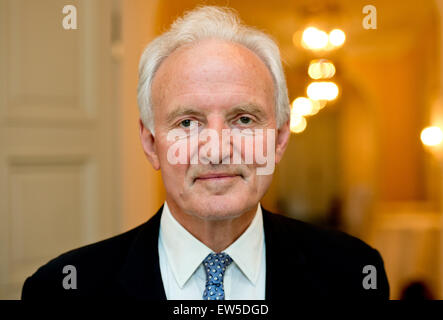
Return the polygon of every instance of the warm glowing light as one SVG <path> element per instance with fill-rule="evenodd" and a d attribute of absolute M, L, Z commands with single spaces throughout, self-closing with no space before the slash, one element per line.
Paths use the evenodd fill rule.
<path fill-rule="evenodd" d="M 326 79 L 330 78 L 334 76 L 336 70 L 334 65 L 331 61 L 324 59 L 319 59 L 317 60 L 312 60 L 310 64 L 308 69 L 308 73 L 311 78 L 316 80 L 319 79 Z"/>
<path fill-rule="evenodd" d="M 318 112 L 322 107 L 320 101 L 314 100 L 308 98 L 302 97 L 297 97 L 292 103 L 291 115 L 296 116 L 311 116 L 317 114 Z"/>
<path fill-rule="evenodd" d="M 303 116 L 295 114 L 291 114 L 290 124 L 290 128 L 291 132 L 296 133 L 300 133 L 304 131 L 306 127 L 307 123 L 306 119 Z"/>
<path fill-rule="evenodd" d="M 424 145 L 429 146 L 435 146 L 440 144 L 443 140 L 443 133 L 442 131 L 439 127 L 433 126 L 426 128 L 422 130 L 421 135 L 421 140 Z"/>
<path fill-rule="evenodd" d="M 293 101 L 292 106 L 292 113 L 298 115 L 304 116 L 309 115 L 312 113 L 313 109 L 313 105 L 310 99 L 302 97 L 298 97 Z"/>
<path fill-rule="evenodd" d="M 317 50 L 322 49 L 326 47 L 328 43 L 328 34 L 325 32 L 314 27 L 309 27 L 304 30 L 302 37 L 302 44 L 305 48 L 313 50 Z"/>
<path fill-rule="evenodd" d="M 319 103 L 320 107 L 320 109 L 324 108 L 327 104 L 327 100 L 313 100 Z"/>
<path fill-rule="evenodd" d="M 312 104 L 312 110 L 310 114 L 309 115 L 311 116 L 317 114 L 320 109 L 322 109 L 322 106 L 320 102 L 321 101 L 309 99 Z M 324 103 L 323 107 L 325 105 Z"/>
<path fill-rule="evenodd" d="M 342 30 L 338 29 L 333 29 L 329 34 L 329 41 L 333 46 L 337 47 L 341 46 L 345 42 L 346 36 L 344 32 Z"/>
<path fill-rule="evenodd" d="M 339 91 L 338 87 L 334 82 L 330 82 L 324 81 L 326 82 L 313 82 L 308 85 L 307 90 L 307 94 L 310 99 L 317 100 L 333 100 L 337 98 Z"/>

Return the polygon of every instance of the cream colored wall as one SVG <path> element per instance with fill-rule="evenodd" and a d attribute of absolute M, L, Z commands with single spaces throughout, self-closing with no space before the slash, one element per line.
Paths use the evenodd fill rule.
<path fill-rule="evenodd" d="M 62 253 L 80 246 L 101 240 L 114 234 L 117 228 L 116 192 L 114 188 L 117 184 L 114 161 L 116 132 L 114 126 L 115 114 L 110 95 L 111 62 L 109 37 L 110 31 L 110 9 L 108 0 L 93 1 L 81 0 L 75 2 L 78 16 L 78 29 L 66 31 L 62 26 L 64 3 L 57 0 L 35 1 L 13 0 L 0 0 L 0 276 L 0 299 L 19 299 L 23 282 L 42 265 Z"/>

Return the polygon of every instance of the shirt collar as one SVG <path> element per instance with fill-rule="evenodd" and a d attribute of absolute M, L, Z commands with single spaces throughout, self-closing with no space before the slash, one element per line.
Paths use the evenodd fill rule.
<path fill-rule="evenodd" d="M 165 252 L 176 280 L 181 289 L 206 257 L 212 250 L 186 230 L 172 215 L 166 201 L 165 203 L 161 217 L 159 238 L 164 245 Z M 264 241 L 264 235 L 262 211 L 259 203 L 256 214 L 251 223 L 241 236 L 224 251 L 232 258 L 234 262 L 251 282 L 255 285 L 258 278 Z"/>
<path fill-rule="evenodd" d="M 251 223 L 241 236 L 226 249 L 224 250 L 233 260 L 249 280 L 255 285 L 258 279 L 264 243 L 264 233 L 262 211 L 261 206 L 259 203 L 256 214 Z"/>
<path fill-rule="evenodd" d="M 196 238 L 183 227 L 172 215 L 166 202 L 165 202 L 161 218 L 160 227 L 160 241 L 162 241 L 164 245 L 166 255 L 174 275 L 180 288 L 182 288 L 186 281 L 190 278 L 197 268 L 211 251 L 212 250 Z"/>

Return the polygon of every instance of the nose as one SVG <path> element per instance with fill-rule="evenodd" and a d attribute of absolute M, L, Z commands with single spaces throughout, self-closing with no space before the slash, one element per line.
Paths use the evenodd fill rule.
<path fill-rule="evenodd" d="M 207 124 L 200 134 L 199 145 L 199 159 L 202 164 L 214 164 L 229 163 L 232 155 L 232 149 L 229 134 L 230 136 L 230 129 L 223 116 L 215 115 L 207 118 Z"/>

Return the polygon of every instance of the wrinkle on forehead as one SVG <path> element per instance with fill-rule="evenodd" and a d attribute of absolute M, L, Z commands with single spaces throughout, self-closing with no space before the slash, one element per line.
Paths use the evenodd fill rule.
<path fill-rule="evenodd" d="M 240 44 L 214 39 L 206 39 L 192 45 L 180 47 L 164 60 L 153 79 L 152 94 L 154 105 L 168 104 L 169 98 L 179 95 L 218 91 L 228 91 L 241 88 L 250 94 L 268 100 L 272 105 L 274 101 L 274 85 L 270 71 L 261 59 L 253 52 Z"/>

